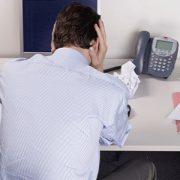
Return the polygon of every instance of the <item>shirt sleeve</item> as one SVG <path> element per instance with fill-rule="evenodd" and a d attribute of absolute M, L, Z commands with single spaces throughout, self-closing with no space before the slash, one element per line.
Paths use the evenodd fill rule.
<path fill-rule="evenodd" d="M 103 129 L 101 133 L 100 140 L 100 144 L 103 145 L 108 145 L 115 144 L 121 147 L 123 146 L 126 139 L 131 128 L 131 126 L 128 120 L 128 109 L 127 104 L 128 106 L 128 100 L 127 96 L 123 95 L 122 94 L 118 101 L 117 99 L 111 102 L 107 108 L 105 108 L 106 110 L 106 112 L 104 112 L 104 120 Z"/>

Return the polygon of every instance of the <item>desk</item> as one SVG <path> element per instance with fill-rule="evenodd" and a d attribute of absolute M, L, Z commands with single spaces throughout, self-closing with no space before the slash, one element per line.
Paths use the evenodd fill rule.
<path fill-rule="evenodd" d="M 130 120 L 133 127 L 126 142 L 124 147 L 120 148 L 117 146 L 101 146 L 101 151 L 180 151 L 180 135 L 176 132 L 176 128 L 175 124 L 171 123 L 169 119 L 167 119 L 167 115 L 171 112 L 173 108 L 172 97 L 172 93 L 180 90 L 180 59 L 176 63 L 174 71 L 171 75 L 167 80 L 154 78 L 146 75 L 141 75 L 140 78 L 141 82 L 137 92 L 135 96 L 129 103 L 131 105 L 132 109 Z M 123 63 L 128 60 L 113 59 L 105 61 L 105 68 L 108 68 L 112 66 L 119 65 L 119 63 Z M 0 66 L 1 66 L 10 59 L 0 59 Z"/>
<path fill-rule="evenodd" d="M 180 91 L 180 60 L 177 60 L 174 71 L 171 75 L 167 80 L 163 79 L 152 78 L 152 77 L 145 75 L 140 75 L 141 82 L 134 98 L 128 102 L 132 108 L 132 117 L 129 119 L 133 127 L 123 148 L 119 148 L 118 146 L 111 146 L 109 147 L 101 146 L 101 150 L 110 151 L 180 151 L 180 135 L 176 131 L 176 125 L 170 122 L 171 120 L 167 119 L 167 115 L 173 110 L 172 93 Z"/>

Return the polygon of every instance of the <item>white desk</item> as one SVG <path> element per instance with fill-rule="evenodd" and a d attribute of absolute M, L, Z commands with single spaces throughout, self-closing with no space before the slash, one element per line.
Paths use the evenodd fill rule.
<path fill-rule="evenodd" d="M 176 131 L 176 125 L 172 123 L 167 119 L 167 115 L 171 112 L 173 108 L 172 97 L 172 93 L 180 91 L 180 59 L 176 63 L 175 68 L 172 75 L 166 80 L 153 78 L 149 76 L 145 75 L 140 75 L 141 83 L 135 96 L 129 103 L 132 108 L 132 116 L 130 119 L 133 127 L 126 142 L 124 147 L 120 148 L 117 146 L 101 146 L 101 150 L 110 151 L 180 151 L 180 135 Z M 112 66 L 117 65 L 121 62 L 123 63 L 125 61 L 114 59 L 106 61 L 105 68 Z M 10 59 L 0 59 L 0 66 L 5 62 Z"/>
<path fill-rule="evenodd" d="M 173 110 L 172 95 L 173 92 L 180 92 L 180 59 L 176 63 L 175 68 L 173 72 L 170 77 L 166 80 L 153 78 L 149 76 L 145 75 L 140 75 L 141 83 L 135 96 L 129 103 L 132 108 L 132 116 L 130 119 L 133 127 L 126 142 L 124 147 L 120 148 L 117 146 L 103 147 L 101 145 L 101 150 L 112 151 L 173 151 L 180 151 L 180 135 L 176 131 L 176 125 L 170 122 L 171 120 L 167 119 L 167 115 Z"/>

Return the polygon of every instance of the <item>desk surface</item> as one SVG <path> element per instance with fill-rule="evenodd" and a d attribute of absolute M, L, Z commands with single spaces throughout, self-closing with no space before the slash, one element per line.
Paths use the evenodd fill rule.
<path fill-rule="evenodd" d="M 141 82 L 134 98 L 129 101 L 130 106 L 131 104 L 132 110 L 130 120 L 133 127 L 123 148 L 119 148 L 118 146 L 101 146 L 101 150 L 110 151 L 180 151 L 180 135 L 176 131 L 176 126 L 173 122 L 172 124 L 168 118 L 167 120 L 167 115 L 173 110 L 172 95 L 173 92 L 180 92 L 180 59 L 176 63 L 174 71 L 171 75 L 167 80 L 154 78 L 146 75 L 141 75 L 140 78 Z M 105 62 L 105 68 L 107 68 L 115 65 L 119 65 L 119 63 L 124 62 L 124 60 L 112 59 L 111 61 L 110 59 Z M 0 67 L 5 62 L 10 59 L 0 59 Z"/>
<path fill-rule="evenodd" d="M 129 151 L 180 151 L 180 135 L 176 131 L 176 125 L 170 121 L 167 117 L 172 110 L 173 110 L 172 95 L 173 92 L 180 92 L 180 62 L 179 59 L 176 63 L 174 71 L 171 75 L 167 80 L 163 79 L 152 78 L 152 77 L 145 75 L 141 75 L 140 78 L 141 82 L 134 98 L 128 101 L 132 108 L 132 117 L 129 119 L 133 127 L 123 148 L 120 148 L 116 146 L 104 147 L 101 146 L 101 150 L 122 151 L 122 150 Z"/>

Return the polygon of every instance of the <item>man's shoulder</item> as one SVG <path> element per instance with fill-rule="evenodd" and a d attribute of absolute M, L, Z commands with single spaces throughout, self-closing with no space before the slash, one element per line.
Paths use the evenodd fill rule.
<path fill-rule="evenodd" d="M 43 59 L 45 59 L 49 56 L 45 56 L 41 54 L 36 54 L 28 58 L 23 57 L 15 58 L 7 62 L 6 65 L 12 65 L 17 64 L 30 62 L 37 61 Z"/>
<path fill-rule="evenodd" d="M 1 72 L 6 73 L 16 71 L 19 69 L 21 69 L 25 67 L 23 66 L 27 66 L 27 65 L 38 60 L 40 62 L 42 62 L 42 59 L 44 59 L 47 57 L 40 54 L 35 54 L 35 55 L 29 58 L 26 58 L 22 57 L 13 59 L 4 64 L 1 70 Z"/>
<path fill-rule="evenodd" d="M 25 58 L 16 58 L 14 59 L 13 59 L 7 62 L 3 65 L 1 69 L 1 73 L 5 73 L 12 72 L 16 66 L 16 64 L 22 61 L 28 60 Z"/>
<path fill-rule="evenodd" d="M 125 94 L 128 98 L 128 90 L 126 86 L 122 81 L 110 74 L 104 73 L 101 72 L 95 69 L 90 66 L 88 66 L 84 72 L 86 74 L 92 79 L 91 81 L 94 85 L 103 90 L 105 90 L 111 93 L 119 94 L 120 92 Z"/>

